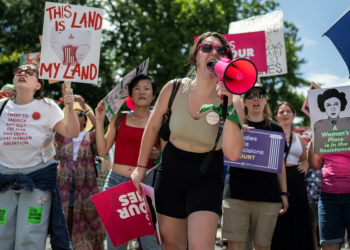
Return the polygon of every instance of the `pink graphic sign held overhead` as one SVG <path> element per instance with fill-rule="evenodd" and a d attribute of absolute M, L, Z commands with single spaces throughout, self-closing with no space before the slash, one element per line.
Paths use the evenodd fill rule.
<path fill-rule="evenodd" d="M 228 42 L 231 49 L 233 55 L 233 59 L 246 58 L 250 60 L 254 63 L 257 68 L 258 72 L 266 72 L 267 70 L 266 50 L 265 37 L 265 31 L 258 31 L 256 32 L 245 33 L 235 34 L 222 34 Z M 198 38 L 198 35 L 194 38 L 195 42 Z"/>
<path fill-rule="evenodd" d="M 114 246 L 120 245 L 130 240 L 147 235 L 155 235 L 155 226 L 153 226 L 152 217 L 147 200 L 146 195 L 150 192 L 143 190 L 142 196 L 138 195 L 137 191 L 134 185 L 130 180 L 128 182 L 121 184 L 92 196 L 91 198 L 106 229 L 112 241 Z"/>

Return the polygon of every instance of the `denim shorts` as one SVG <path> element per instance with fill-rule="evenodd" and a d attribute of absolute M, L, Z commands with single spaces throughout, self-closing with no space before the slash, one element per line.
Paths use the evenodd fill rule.
<path fill-rule="evenodd" d="M 340 243 L 344 243 L 344 234 L 345 228 L 350 228 L 350 193 L 340 194 L 336 194 L 321 192 L 318 204 L 319 221 L 320 239 L 320 244 L 321 246 Z"/>

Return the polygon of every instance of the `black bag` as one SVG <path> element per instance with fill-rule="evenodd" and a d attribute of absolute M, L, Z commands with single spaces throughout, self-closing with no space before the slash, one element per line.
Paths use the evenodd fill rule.
<path fill-rule="evenodd" d="M 171 95 L 169 101 L 168 108 L 167 112 L 163 115 L 163 118 L 162 125 L 159 131 L 159 135 L 164 141 L 168 141 L 170 136 L 170 130 L 169 125 L 171 113 L 171 108 L 175 97 L 181 83 L 182 79 L 180 78 L 181 79 L 177 79 L 173 80 L 173 87 Z"/>

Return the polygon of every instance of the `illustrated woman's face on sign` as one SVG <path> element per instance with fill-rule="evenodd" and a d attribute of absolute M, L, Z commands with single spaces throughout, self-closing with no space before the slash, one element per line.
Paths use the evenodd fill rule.
<path fill-rule="evenodd" d="M 324 102 L 324 106 L 327 114 L 329 118 L 330 118 L 334 119 L 338 117 L 340 112 L 341 106 L 341 102 L 338 98 L 334 97 L 328 99 Z"/>

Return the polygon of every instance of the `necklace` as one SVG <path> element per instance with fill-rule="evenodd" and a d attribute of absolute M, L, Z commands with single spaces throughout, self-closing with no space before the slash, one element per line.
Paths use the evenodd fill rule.
<path fill-rule="evenodd" d="M 17 104 L 18 104 L 16 98 L 16 96 L 13 100 L 14 103 Z M 29 102 L 30 103 L 34 101 L 34 98 Z"/>

